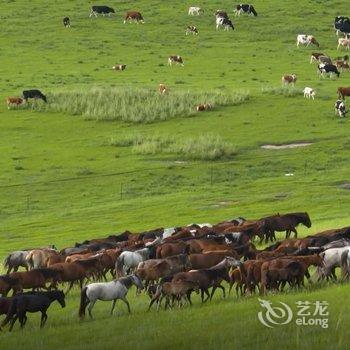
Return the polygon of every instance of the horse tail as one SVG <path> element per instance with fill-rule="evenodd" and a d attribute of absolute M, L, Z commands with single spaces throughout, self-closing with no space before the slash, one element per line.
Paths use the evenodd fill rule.
<path fill-rule="evenodd" d="M 123 270 L 124 260 L 124 256 L 122 253 L 117 259 L 115 266 L 116 274 L 119 277 L 124 275 Z"/>
<path fill-rule="evenodd" d="M 348 273 L 349 271 L 348 260 L 347 262 L 348 258 L 349 250 L 345 250 L 341 255 L 341 259 L 340 264 L 344 278 Z"/>
<path fill-rule="evenodd" d="M 85 314 L 86 306 L 87 306 L 89 301 L 87 295 L 87 286 L 85 286 L 81 291 L 80 303 L 79 312 L 79 316 L 82 320 L 85 316 Z"/>
<path fill-rule="evenodd" d="M 4 266 L 4 268 L 9 268 L 10 264 L 11 255 L 12 254 L 8 255 L 5 259 L 3 264 Z"/>
<path fill-rule="evenodd" d="M 31 270 L 32 269 L 34 268 L 33 254 L 33 251 L 29 252 L 25 259 L 27 262 Z"/>
<path fill-rule="evenodd" d="M 190 255 L 190 250 L 191 248 L 189 244 L 186 244 L 186 248 L 185 246 L 183 254 Z"/>

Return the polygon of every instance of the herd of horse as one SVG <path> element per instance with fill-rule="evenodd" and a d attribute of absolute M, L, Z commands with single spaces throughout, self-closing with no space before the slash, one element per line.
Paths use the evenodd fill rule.
<path fill-rule="evenodd" d="M 13 252 L 7 256 L 4 262 L 7 273 L 0 276 L 0 314 L 6 315 L 1 324 L 1 329 L 9 323 L 11 331 L 17 319 L 23 328 L 27 320 L 26 312 L 41 312 L 41 328 L 46 323 L 47 311 L 52 302 L 57 300 L 61 306 L 65 307 L 65 296 L 76 283 L 80 286 L 80 294 L 79 317 L 83 319 L 87 308 L 91 318 L 93 308 L 97 300 L 112 301 L 111 315 L 118 299 L 122 300 L 130 311 L 130 306 L 126 297 L 130 288 L 135 285 L 139 294 L 143 289 L 150 298 L 149 309 L 155 304 L 160 308 L 165 299 L 164 308 L 180 307 L 187 303 L 192 304 L 191 297 L 192 292 L 200 293 L 202 303 L 212 299 L 216 290 L 220 288 L 225 298 L 226 294 L 224 280 L 229 284 L 229 293 L 234 286 L 238 295 L 248 295 L 258 292 L 265 295 L 269 291 L 282 291 L 287 284 L 292 288 L 303 287 L 305 278 L 311 283 L 315 276 L 317 281 L 337 279 L 335 269 L 340 266 L 343 279 L 350 276 L 350 227 L 329 230 L 302 238 L 297 238 L 297 226 L 301 224 L 308 228 L 312 227 L 308 213 L 299 213 L 278 214 L 255 220 L 247 220 L 241 217 L 215 224 L 192 224 L 183 227 L 161 228 L 139 233 L 126 232 L 104 238 L 91 239 L 59 251 L 55 246 L 33 249 L 25 249 Z M 272 244 L 263 249 L 256 249 L 255 240 Z M 286 232 L 286 239 L 276 242 L 275 232 Z M 317 268 L 312 278 L 309 269 L 312 265 Z M 57 289 L 64 284 L 68 285 L 65 292 Z M 21 266 L 26 271 L 18 271 Z M 292 231 L 295 237 L 290 239 Z M 108 281 L 109 274 L 113 280 Z M 8 296 L 11 290 L 13 296 Z"/>

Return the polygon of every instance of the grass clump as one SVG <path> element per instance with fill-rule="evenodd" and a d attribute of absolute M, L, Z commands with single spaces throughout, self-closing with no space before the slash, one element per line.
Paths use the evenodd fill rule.
<path fill-rule="evenodd" d="M 217 91 L 205 92 L 172 91 L 168 94 L 161 95 L 155 90 L 123 88 L 95 88 L 85 91 L 65 91 L 48 94 L 48 104 L 39 103 L 33 104 L 32 108 L 40 111 L 63 112 L 72 115 L 83 115 L 87 120 L 104 121 L 122 121 L 134 123 L 150 123 L 169 119 L 178 116 L 187 117 L 192 116 L 197 113 L 195 107 L 197 104 L 209 103 L 215 106 L 220 106 L 237 105 L 243 103 L 249 99 L 249 93 Z"/>
<path fill-rule="evenodd" d="M 286 87 L 288 86 L 282 87 L 272 87 L 266 86 L 261 89 L 263 94 L 277 95 L 281 95 L 287 97 L 295 97 L 301 95 L 302 93 L 301 91 L 293 87 Z"/>
<path fill-rule="evenodd" d="M 136 134 L 126 136 L 120 139 L 116 139 L 112 138 L 109 144 L 113 146 L 122 147 L 132 147 L 132 152 L 136 154 L 146 155 L 165 154 L 180 156 L 181 158 L 189 160 L 195 160 L 212 161 L 232 158 L 236 153 L 236 148 L 228 142 L 223 140 L 220 136 L 209 134 L 180 140 L 170 136 L 167 137 L 158 135 L 150 136 L 144 136 Z"/>

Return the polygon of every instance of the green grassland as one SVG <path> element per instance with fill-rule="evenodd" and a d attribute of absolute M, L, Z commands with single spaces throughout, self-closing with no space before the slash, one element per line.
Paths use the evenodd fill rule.
<path fill-rule="evenodd" d="M 196 4 L 188 1 L 109 1 L 105 4 L 116 8 L 116 15 L 109 18 L 88 18 L 91 3 L 79 0 L 45 2 L 36 0 L 26 3 L 22 0 L 3 1 L 0 17 L 2 26 L 0 58 L 0 99 L 21 94 L 22 90 L 36 88 L 56 98 L 93 89 L 116 90 L 120 89 L 157 91 L 159 82 L 167 85 L 171 94 L 236 93 L 249 96 L 242 103 L 231 105 L 219 104 L 211 111 L 200 113 L 184 113 L 168 119 L 134 123 L 132 114 L 127 121 L 102 120 L 51 110 L 51 106 L 8 110 L 4 102 L 0 107 L 0 218 L 1 222 L 0 257 L 15 249 L 55 243 L 60 249 L 87 238 L 100 237 L 127 229 L 136 232 L 157 227 L 169 227 L 196 222 L 214 222 L 238 216 L 255 218 L 277 212 L 308 211 L 313 221 L 311 230 L 300 228 L 300 235 L 349 224 L 349 191 L 340 186 L 350 181 L 348 163 L 350 155 L 349 122 L 335 117 L 333 109 L 337 86 L 350 86 L 350 73 L 344 71 L 338 79 L 321 79 L 316 73 L 316 65 L 309 63 L 310 53 L 318 50 L 334 57 L 343 54 L 336 51 L 337 41 L 332 25 L 335 15 L 349 15 L 347 1 L 253 1 L 260 16 L 233 18 L 233 1 L 201 1 L 197 4 L 204 8 L 204 16 L 188 17 L 187 8 Z M 269 330 L 257 322 L 258 297 L 238 299 L 232 296 L 223 301 L 219 292 L 212 303 L 202 306 L 196 297 L 194 308 L 146 313 L 147 301 L 145 296 L 135 298 L 133 290 L 129 297 L 134 314 L 127 316 L 123 307 L 119 308 L 119 316 L 108 316 L 108 303 L 97 303 L 94 321 L 78 322 L 78 290 L 67 297 L 67 309 L 62 310 L 56 305 L 50 310 L 47 327 L 40 332 L 37 315 L 29 317 L 25 331 L 0 334 L 0 349 L 24 349 L 165 348 L 217 348 L 260 349 L 347 348 L 349 337 L 346 325 L 350 322 L 347 301 L 349 289 L 347 284 L 316 286 L 306 292 L 299 291 L 270 297 L 274 300 L 292 303 L 298 300 L 328 300 L 330 304 L 330 328 L 285 326 Z M 232 150 L 229 156 L 210 161 L 188 155 L 189 139 L 202 153 L 206 138 L 220 141 Z M 225 8 L 234 20 L 235 32 L 216 31 L 213 11 Z M 136 138 L 177 143 L 176 151 L 158 145 L 150 151 L 141 150 L 128 141 Z M 145 25 L 123 24 L 122 13 L 133 9 L 141 11 L 146 21 Z M 321 45 L 319 49 L 296 46 L 296 34 L 313 34 Z M 264 150 L 260 145 L 299 142 L 313 142 L 309 147 L 281 150 Z M 281 75 L 294 72 L 298 77 L 296 88 L 290 94 L 281 89 Z M 185 67 L 167 67 L 167 57 L 172 54 L 182 55 Z M 304 99 L 301 92 L 306 85 L 317 89 L 316 101 Z M 197 25 L 199 36 L 185 36 L 186 25 Z M 128 65 L 124 72 L 115 72 L 110 69 L 116 62 Z M 67 15 L 71 18 L 72 28 L 65 29 L 60 21 Z"/>

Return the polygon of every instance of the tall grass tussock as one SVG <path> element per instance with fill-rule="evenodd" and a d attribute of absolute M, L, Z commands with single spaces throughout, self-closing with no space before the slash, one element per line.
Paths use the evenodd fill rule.
<path fill-rule="evenodd" d="M 196 105 L 204 103 L 210 103 L 215 106 L 220 106 L 237 105 L 246 102 L 249 98 L 249 93 L 245 92 L 228 92 L 218 91 L 204 92 L 172 91 L 168 94 L 160 95 L 157 91 L 142 89 L 120 88 L 92 88 L 94 89 L 83 91 L 69 91 L 55 92 L 48 94 L 48 103 L 35 103 L 32 105 L 35 110 L 50 112 L 61 112 L 73 115 L 83 115 L 87 120 L 104 121 L 122 121 L 134 123 L 149 123 L 166 120 L 177 116 L 186 117 L 192 116 L 197 113 L 195 109 Z"/>
<path fill-rule="evenodd" d="M 236 154 L 236 150 L 235 146 L 228 142 L 223 140 L 220 136 L 209 134 L 189 138 L 180 140 L 170 136 L 162 136 L 158 135 L 148 136 L 143 136 L 139 134 L 132 135 L 128 135 L 123 138 L 112 138 L 108 144 L 112 146 L 123 147 L 132 147 L 132 152 L 136 154 L 146 155 L 165 154 L 181 156 L 181 158 L 189 160 L 196 160 L 213 161 L 223 159 L 230 159 Z"/>
<path fill-rule="evenodd" d="M 302 91 L 294 87 L 286 87 L 288 86 L 282 87 L 273 87 L 267 86 L 262 88 L 261 90 L 263 94 L 278 95 L 288 97 L 294 97 L 302 95 L 303 93 Z"/>

